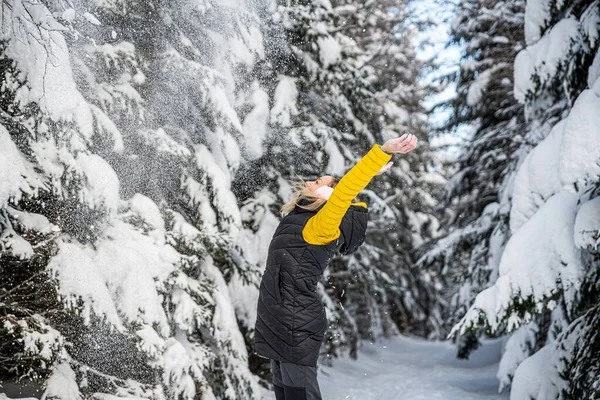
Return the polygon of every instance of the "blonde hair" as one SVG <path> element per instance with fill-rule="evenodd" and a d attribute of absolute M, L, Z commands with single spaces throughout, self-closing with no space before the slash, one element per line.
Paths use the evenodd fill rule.
<path fill-rule="evenodd" d="M 283 217 L 289 213 L 297 206 L 303 209 L 313 211 L 321 207 L 328 200 L 316 197 L 306 191 L 305 182 L 300 177 L 300 180 L 292 183 L 293 191 L 292 199 L 281 207 L 280 211 Z M 334 184 L 330 187 L 335 187 L 338 180 L 334 178 Z M 303 199 L 307 203 L 299 204 Z"/>

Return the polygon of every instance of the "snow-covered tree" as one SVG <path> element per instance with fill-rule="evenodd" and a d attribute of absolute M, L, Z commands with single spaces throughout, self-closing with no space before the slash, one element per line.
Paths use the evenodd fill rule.
<path fill-rule="evenodd" d="M 240 147 L 249 141 L 235 109 L 237 69 L 249 69 L 262 55 L 262 39 L 254 13 L 243 4 L 135 1 L 46 2 L 13 0 L 2 2 L 1 149 L 0 219 L 1 243 L 0 333 L 2 340 L 3 373 L 16 378 L 28 377 L 44 383 L 47 397 L 74 398 L 99 392 L 157 398 L 252 399 L 257 386 L 247 366 L 247 346 L 237 324 L 232 293 L 228 285 L 234 275 L 249 281 L 253 276 L 237 245 L 242 218 L 231 188 L 231 177 L 240 163 Z"/>
<path fill-rule="evenodd" d="M 448 131 L 465 132 L 465 125 L 471 132 L 462 149 L 446 188 L 446 192 L 441 205 L 445 215 L 444 228 L 445 234 L 423 246 L 418 265 L 435 266 L 440 269 L 447 284 L 450 316 L 446 321 L 445 331 L 462 318 L 477 293 L 493 284 L 497 278 L 499 260 L 509 235 L 508 220 L 510 205 L 510 186 L 523 146 L 523 133 L 525 126 L 523 107 L 513 97 L 513 64 L 517 53 L 523 46 L 523 17 L 525 9 L 524 1 L 500 1 L 478 0 L 459 3 L 456 17 L 452 23 L 451 40 L 463 49 L 459 71 L 451 78 L 456 81 L 457 95 L 444 105 L 453 111 L 444 128 Z M 477 345 L 477 336 L 466 336 L 459 341 L 459 354 L 464 356 Z"/>
<path fill-rule="evenodd" d="M 600 130 L 597 110 L 600 106 L 600 40 L 600 2 L 558 2 L 529 0 L 526 5 L 524 30 L 526 47 L 519 52 L 514 63 L 514 97 L 524 106 L 528 127 L 524 135 L 525 141 L 531 149 L 519 165 L 512 182 L 509 222 L 509 239 L 499 260 L 498 277 L 492 286 L 479 293 L 465 316 L 453 329 L 461 334 L 484 325 L 490 334 L 510 333 L 499 372 L 502 388 L 512 383 L 511 398 L 562 399 L 598 398 L 600 394 L 598 383 L 599 361 L 596 353 L 598 348 L 599 261 L 600 211 L 598 196 L 600 177 Z"/>

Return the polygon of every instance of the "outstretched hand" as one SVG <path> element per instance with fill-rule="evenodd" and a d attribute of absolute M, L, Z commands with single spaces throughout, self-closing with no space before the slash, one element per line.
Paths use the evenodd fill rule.
<path fill-rule="evenodd" d="M 396 153 L 405 154 L 411 151 L 417 147 L 417 139 L 415 135 L 411 134 L 405 134 L 398 138 L 392 139 L 385 142 L 382 146 L 383 151 L 387 153 Z"/>

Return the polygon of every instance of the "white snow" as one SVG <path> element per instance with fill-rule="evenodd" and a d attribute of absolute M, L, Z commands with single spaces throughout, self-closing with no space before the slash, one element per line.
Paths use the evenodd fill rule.
<path fill-rule="evenodd" d="M 600 15 L 597 11 L 593 6 L 588 6 L 584 12 L 580 17 L 583 34 L 588 40 L 589 45 L 592 49 L 596 46 L 596 42 L 600 37 Z"/>
<path fill-rule="evenodd" d="M 23 356 L 30 356 L 39 357 L 42 362 L 49 362 L 54 354 L 60 353 L 64 348 L 64 339 L 58 331 L 45 323 L 44 318 L 38 314 L 34 314 L 30 317 L 36 321 L 31 325 L 37 325 L 38 327 L 29 326 L 25 320 L 21 320 L 17 321 L 22 331 L 21 336 L 21 340 L 23 348 Z"/>
<path fill-rule="evenodd" d="M 35 194 L 39 188 L 43 187 L 42 179 L 35 171 L 32 164 L 28 162 L 13 142 L 7 130 L 0 123 L 0 171 L 3 171 L 0 175 L 0 208 L 3 208 L 9 200 L 19 201 L 23 193 L 28 194 Z"/>
<path fill-rule="evenodd" d="M 575 219 L 574 234 L 574 242 L 577 247 L 582 249 L 588 246 L 597 250 L 600 243 L 600 197 L 596 197 L 582 205 Z"/>
<path fill-rule="evenodd" d="M 325 169 L 326 173 L 335 175 L 339 176 L 343 176 L 346 170 L 345 165 L 345 156 L 341 153 L 337 143 L 335 142 L 333 138 L 329 137 L 325 140 L 324 150 L 327 154 L 329 158 L 328 163 Z"/>
<path fill-rule="evenodd" d="M 555 387 L 551 384 L 552 376 L 557 373 L 552 362 L 552 344 L 548 344 L 532 356 L 523 361 L 518 367 L 513 380 L 511 389 L 510 400 L 537 399 L 554 399 L 558 398 L 558 393 Z"/>
<path fill-rule="evenodd" d="M 562 190 L 575 191 L 573 184 L 584 186 L 586 181 L 591 181 L 600 174 L 600 115 L 597 111 L 600 107 L 600 80 L 592 89 L 584 90 L 576 100 L 568 116 L 554 126 L 547 137 L 543 140 L 526 156 L 515 177 L 510 218 L 511 231 L 516 232 L 538 209 L 548 198 Z"/>
<path fill-rule="evenodd" d="M 78 400 L 82 399 L 76 379 L 75 373 L 67 363 L 60 363 L 54 366 L 53 371 L 48 381 L 46 390 L 42 396 L 42 400 L 50 399 L 73 400 Z"/>
<path fill-rule="evenodd" d="M 223 342 L 231 341 L 231 350 L 243 358 L 247 359 L 248 354 L 245 345 L 244 340 L 239 330 L 227 285 L 220 270 L 215 266 L 211 257 L 207 256 L 203 263 L 202 269 L 213 282 L 216 286 L 212 295 L 215 305 L 215 309 L 213 319 L 213 326 L 215 327 L 214 336 L 219 341 Z"/>
<path fill-rule="evenodd" d="M 510 44 L 510 40 L 507 37 L 503 36 L 495 36 L 491 39 L 494 43 L 505 44 Z"/>
<path fill-rule="evenodd" d="M 158 289 L 174 269 L 174 265 L 179 262 L 180 256 L 171 246 L 162 245 L 153 238 L 145 235 L 135 229 L 130 225 L 117 220 L 105 230 L 106 239 L 99 241 L 96 245 L 97 249 L 92 259 L 98 271 L 102 277 L 98 282 L 106 282 L 116 306 L 128 322 L 138 321 L 148 324 L 156 324 L 156 328 L 164 336 L 168 335 L 170 330 L 162 303 L 162 297 Z"/>
<path fill-rule="evenodd" d="M 516 232 L 550 197 L 561 189 L 559 165 L 558 161 L 565 122 L 561 121 L 554 126 L 547 137 L 542 141 L 526 156 L 517 173 L 514 180 L 512 198 L 512 206 L 510 212 L 510 226 L 512 232 Z"/>
<path fill-rule="evenodd" d="M 501 226 L 496 225 L 490 237 L 489 242 L 489 258 L 488 265 L 491 270 L 488 282 L 496 282 L 498 275 L 498 270 L 502 255 L 505 248 L 506 234 L 503 230 Z M 500 213 L 501 206 L 498 206 L 497 212 Z M 489 205 L 483 210 L 485 211 L 490 205 Z M 496 216 L 492 214 L 489 217 Z M 490 219 L 490 223 L 494 223 Z"/>
<path fill-rule="evenodd" d="M 484 342 L 483 346 L 472 354 L 469 360 L 456 360 L 456 346 L 446 342 L 429 342 L 419 339 L 401 336 L 372 343 L 363 342 L 357 360 L 352 360 L 346 356 L 333 360 L 333 367 L 319 365 L 318 380 L 324 400 L 429 400 L 433 399 L 454 400 L 492 400 L 508 399 L 508 393 L 497 394 L 498 382 L 495 376 L 502 344 L 502 339 Z M 262 390 L 262 399 L 271 400 L 275 398 L 272 391 Z"/>
<path fill-rule="evenodd" d="M 62 17 L 65 20 L 70 23 L 72 23 L 76 16 L 76 11 L 72 8 L 68 8 L 63 12 Z"/>
<path fill-rule="evenodd" d="M 279 223 L 279 219 L 271 212 L 269 208 L 276 200 L 275 196 L 265 189 L 260 192 L 252 199 L 247 200 L 241 208 L 241 214 L 244 221 L 253 221 L 252 230 L 246 228 L 244 237 L 240 242 L 245 252 L 244 257 L 249 263 L 259 264 L 266 260 L 267 256 L 268 247 L 276 228 Z"/>
<path fill-rule="evenodd" d="M 121 133 L 113 121 L 98 107 L 94 105 L 90 105 L 90 109 L 92 112 L 96 120 L 96 125 L 98 129 L 105 137 L 110 139 L 114 142 L 113 151 L 120 153 L 124 150 L 124 145 L 122 135 Z"/>
<path fill-rule="evenodd" d="M 51 260 L 47 268 L 59 282 L 58 290 L 63 297 L 67 306 L 75 307 L 78 299 L 82 299 L 83 309 L 81 313 L 85 323 L 89 323 L 92 312 L 101 318 L 105 319 L 119 330 L 124 329 L 111 296 L 110 290 L 102 276 L 97 270 L 97 266 L 91 257 L 90 250 L 78 244 L 58 241 L 58 253 Z"/>
<path fill-rule="evenodd" d="M 179 157 L 189 157 L 192 153 L 188 148 L 174 140 L 174 139 L 165 132 L 163 128 L 159 128 L 155 130 L 149 129 L 141 130 L 137 133 L 147 145 L 160 152 L 164 152 Z"/>
<path fill-rule="evenodd" d="M 247 380 L 252 387 L 252 391 L 255 392 L 259 389 L 256 381 L 247 367 L 248 359 L 248 354 L 244 339 L 239 329 L 229 290 L 226 282 L 221 272 L 214 264 L 212 259 L 209 255 L 203 262 L 202 269 L 213 282 L 216 286 L 212 297 L 215 303 L 215 307 L 212 325 L 214 328 L 213 334 L 216 340 L 222 345 L 228 342 L 228 346 L 221 351 L 227 352 L 229 364 L 224 366 L 225 372 L 230 376 L 235 376 Z M 228 385 L 228 390 L 226 396 L 234 398 L 235 394 L 232 389 L 232 385 Z"/>
<path fill-rule="evenodd" d="M 550 21 L 550 7 L 549 0 L 529 0 L 526 2 L 525 15 L 525 38 L 528 45 L 532 44 L 539 40 L 541 36 L 541 31 Z"/>
<path fill-rule="evenodd" d="M 97 26 L 101 25 L 101 22 L 92 14 L 88 12 L 85 12 L 83 15 L 84 18 L 90 23 Z"/>
<path fill-rule="evenodd" d="M 271 110 L 271 123 L 280 125 L 283 127 L 289 127 L 291 124 L 291 118 L 299 113 L 296 104 L 298 93 L 294 79 L 287 76 L 281 75 L 279 78 L 279 82 L 276 88 L 273 102 L 273 106 Z"/>
<path fill-rule="evenodd" d="M 208 105 L 218 115 L 220 125 L 225 127 L 229 125 L 238 132 L 242 132 L 242 126 L 237 113 L 233 107 L 230 99 L 228 89 L 225 84 L 232 84 L 233 79 L 227 75 L 231 74 L 229 63 L 220 64 L 216 59 L 214 62 L 222 68 L 218 71 L 194 61 L 190 60 L 183 56 L 173 48 L 170 48 L 162 54 L 165 72 L 174 73 L 186 73 L 181 79 L 188 84 L 192 84 L 198 86 L 198 92 L 201 97 L 201 101 Z M 227 50 L 227 48 L 221 50 Z"/>
<path fill-rule="evenodd" d="M 332 5 L 330 1 L 331 0 L 317 0 L 314 2 L 315 4 L 323 7 L 329 11 L 332 11 L 333 9 Z"/>
<path fill-rule="evenodd" d="M 336 39 L 330 36 L 326 36 L 324 37 L 320 37 L 316 40 L 319 47 L 319 58 L 323 67 L 326 69 L 331 65 L 338 63 L 341 59 L 341 55 L 342 49 L 340 45 Z"/>
<path fill-rule="evenodd" d="M 133 226 L 115 218 L 104 230 L 105 237 L 98 240 L 94 249 L 74 242 L 70 243 L 63 241 L 58 243 L 59 252 L 50 262 L 48 269 L 53 272 L 59 282 L 59 290 L 69 305 L 74 306 L 77 299 L 82 299 L 84 307 L 82 313 L 85 321 L 89 321 L 91 312 L 106 320 L 118 329 L 124 328 L 122 322 L 137 322 L 155 326 L 163 336 L 168 335 L 170 330 L 166 315 L 162 305 L 163 297 L 158 290 L 164 283 L 180 260 L 180 256 L 173 247 L 165 244 L 166 239 L 155 234 L 146 235 L 137 230 Z M 141 214 L 145 216 L 155 214 L 151 210 L 146 210 Z M 133 203 L 140 204 L 139 197 Z M 154 215 L 149 220 L 154 220 L 158 216 Z"/>
<path fill-rule="evenodd" d="M 255 36 L 257 32 L 259 37 L 252 38 L 250 35 L 250 31 L 248 31 L 240 24 L 238 24 L 241 35 L 234 35 L 229 41 L 229 49 L 233 62 L 242 63 L 248 65 L 252 65 L 255 63 L 255 59 L 257 55 L 256 50 L 258 50 L 260 55 L 264 53 L 264 49 L 262 49 L 262 34 L 254 28 L 252 32 Z M 248 46 L 258 46 L 258 48 L 252 49 Z"/>
<path fill-rule="evenodd" d="M 264 39 L 262 34 L 257 24 L 248 27 L 247 32 L 243 27 L 238 19 L 238 26 L 245 40 L 247 46 L 256 54 L 257 58 L 264 59 L 265 54 L 264 43 Z M 245 6 L 244 1 L 239 4 Z"/>
<path fill-rule="evenodd" d="M 279 223 L 279 219 L 271 212 L 269 207 L 277 200 L 269 190 L 264 189 L 253 198 L 246 201 L 240 210 L 243 221 L 252 224 L 250 229 L 244 227 L 237 241 L 243 252 L 242 257 L 249 263 L 260 271 L 264 271 L 269 244 Z M 236 271 L 231 278 L 228 285 L 232 303 L 236 311 L 237 317 L 245 323 L 248 327 L 253 328 L 256 320 L 258 293 L 257 289 L 259 282 L 254 282 L 254 285 L 245 283 Z M 284 196 L 286 200 L 290 196 Z"/>
<path fill-rule="evenodd" d="M 530 356 L 537 341 L 536 336 L 540 330 L 535 323 L 530 323 L 520 327 L 509 337 L 505 344 L 502 357 L 498 369 L 497 376 L 500 382 L 500 390 L 510 386 L 513 377 L 518 367 L 524 360 Z"/>
<path fill-rule="evenodd" d="M 37 163 L 44 172 L 47 179 L 55 191 L 59 193 L 64 192 L 64 188 L 61 179 L 65 171 L 66 167 L 70 167 L 74 171 L 80 172 L 81 167 L 77 165 L 77 161 L 68 149 L 63 146 L 59 147 L 53 137 L 47 140 L 43 139 L 31 143 L 31 149 L 36 159 Z"/>
<path fill-rule="evenodd" d="M 245 138 L 245 147 L 247 155 L 250 160 L 258 158 L 263 155 L 263 142 L 267 134 L 269 115 L 269 97 L 267 93 L 259 87 L 257 80 L 252 84 L 252 94 L 249 103 L 253 108 L 243 121 L 243 131 Z"/>
<path fill-rule="evenodd" d="M 173 308 L 171 312 L 171 318 L 181 330 L 191 334 L 200 326 L 205 326 L 209 321 L 208 309 L 198 304 L 197 298 L 202 298 L 206 300 L 206 304 L 213 304 L 214 302 L 206 293 L 203 287 L 196 281 L 181 274 L 176 278 L 178 285 L 173 289 L 171 301 Z M 188 291 L 196 295 L 196 299 L 192 297 Z"/>
<path fill-rule="evenodd" d="M 597 81 L 600 76 L 600 51 L 598 51 L 595 56 L 592 63 L 589 68 L 588 73 L 588 88 L 592 88 Z"/>
<path fill-rule="evenodd" d="M 230 133 L 219 126 L 216 128 L 215 132 L 208 137 L 209 144 L 209 148 L 213 155 L 216 164 L 227 176 L 229 180 L 240 165 L 242 161 L 241 151 L 237 141 Z"/>
<path fill-rule="evenodd" d="M 163 380 L 169 383 L 169 398 L 193 398 L 196 393 L 195 379 L 206 384 L 202 371 L 206 369 L 211 358 L 211 354 L 207 348 L 200 344 L 196 343 L 190 343 L 184 335 L 179 334 L 175 337 L 169 338 L 165 343 L 165 349 L 163 357 Z"/>
<path fill-rule="evenodd" d="M 304 52 L 297 47 L 292 45 L 291 48 L 295 55 L 301 59 L 311 78 L 311 80 L 314 80 L 316 75 L 320 68 L 315 60 L 311 57 L 309 53 Z"/>
<path fill-rule="evenodd" d="M 261 157 L 269 123 L 288 128 L 297 112 L 298 89 L 292 77 L 280 76 L 270 110 L 268 94 L 257 83 L 251 88 L 250 109 L 242 124 L 232 100 L 236 84 L 233 66 L 244 68 L 264 56 L 261 31 L 242 20 L 254 18 L 250 12 L 221 27 L 226 35 L 211 29 L 206 46 L 219 54 L 212 61 L 219 71 L 191 61 L 170 49 L 165 55 L 165 64 L 176 65 L 169 70 L 191 73 L 183 82 L 198 89 L 198 101 L 215 121 L 214 133 L 200 126 L 204 135 L 200 141 L 175 131 L 179 127 L 154 125 L 120 131 L 110 117 L 117 96 L 142 104 L 142 97 L 131 83 L 141 84 L 146 79 L 141 72 L 125 80 L 115 75 L 115 86 L 97 84 L 99 107 L 88 105 L 75 86 L 70 65 L 80 54 L 70 57 L 60 30 L 65 30 L 39 0 L 13 0 L 14 8 L 2 7 L 2 38 L 10 37 L 8 52 L 31 83 L 19 90 L 18 100 L 38 102 L 51 119 L 77 122 L 81 132 L 67 132 L 58 139 L 38 139 L 32 148 L 35 160 L 57 196 L 63 193 L 59 181 L 66 171 L 84 176 L 81 200 L 92 207 L 105 206 L 110 215 L 98 221 L 99 240 L 85 245 L 64 234 L 56 242 L 57 250 L 48 267 L 59 282 L 59 292 L 70 306 L 81 305 L 84 322 L 95 314 L 123 332 L 133 327 L 139 347 L 162 372 L 173 397 L 198 397 L 199 383 L 211 386 L 204 375 L 212 358 L 222 357 L 225 380 L 240 378 L 254 382 L 247 369 L 247 351 L 237 323 L 256 320 L 256 288 L 244 285 L 236 271 L 228 284 L 210 256 L 200 260 L 177 253 L 173 240 L 187 240 L 197 254 L 204 254 L 204 236 L 224 232 L 229 233 L 244 250 L 243 261 L 262 267 L 278 218 L 269 210 L 278 199 L 267 191 L 258 194 L 240 210 L 231 189 L 231 177 L 242 160 L 237 141 L 245 134 L 249 158 Z M 496 230 L 490 241 L 492 258 L 490 265 L 499 265 L 500 277 L 496 285 L 479 296 L 472 310 L 473 319 L 482 310 L 490 319 L 502 313 L 517 292 L 540 300 L 554 294 L 558 279 L 572 301 L 580 278 L 579 248 L 598 244 L 600 204 L 596 198 L 579 207 L 578 196 L 565 190 L 566 185 L 596 177 L 600 173 L 599 106 L 599 61 L 593 61 L 589 78 L 590 89 L 579 96 L 571 113 L 528 157 L 518 173 L 511 224 L 514 235 L 501 258 L 503 236 Z M 320 379 L 325 399 L 498 399 L 496 373 L 502 341 L 488 342 L 467 361 L 455 360 L 456 346 L 401 337 L 362 346 L 358 362 L 342 356 L 332 367 L 320 367 Z M 94 132 L 107 138 L 116 153 L 124 150 L 123 135 L 135 135 L 148 145 L 199 169 L 180 178 L 197 212 L 193 217 L 180 215 L 138 193 L 127 202 L 120 200 L 118 176 L 104 158 L 86 151 Z M 564 20 L 542 38 L 541 33 L 548 14 L 548 0 L 527 1 L 527 49 L 518 55 L 515 86 L 518 97 L 534 89 L 530 74 L 535 71 L 544 81 L 553 75 L 577 34 L 574 20 Z M 0 209 L 9 201 L 43 186 L 40 179 L 12 141 L 7 131 L 0 125 Z M 518 367 L 521 376 L 514 382 L 517 393 L 540 394 L 545 351 L 525 361 L 527 343 L 535 332 L 532 327 L 524 327 L 508 341 L 500 367 L 503 386 Z M 325 142 L 329 173 L 344 174 L 346 159 L 332 137 L 323 133 L 323 125 L 292 130 L 289 139 L 300 146 L 302 139 Z M 64 399 L 80 399 L 75 374 L 68 364 L 56 364 L 46 396 Z M 325 69 L 340 62 L 348 41 L 330 36 L 324 23 L 314 27 L 321 36 L 317 41 L 319 60 Z M 137 55 L 132 43 L 100 46 L 96 51 L 105 53 L 103 61 L 118 68 L 135 61 Z M 25 229 L 48 234 L 59 230 L 44 217 L 8 209 Z M 467 100 L 472 106 L 482 99 L 491 74 L 488 69 L 470 86 Z M 14 233 L 6 247 L 24 258 L 34 254 L 30 243 Z M 400 125 L 410 120 L 406 110 L 388 101 L 384 111 Z M 190 335 L 200 325 L 207 326 L 218 342 L 214 348 Z M 198 262 L 200 278 L 192 279 L 178 269 L 186 261 Z M 226 1 L 228 16 L 246 6 L 243 0 Z M 500 212 L 497 203 L 486 206 L 484 225 Z M 201 13 L 212 7 L 217 18 L 219 2 L 193 4 Z M 289 185 L 279 180 L 279 197 L 289 199 Z M 311 75 L 317 69 L 309 54 L 301 54 Z M 172 232 L 166 233 L 163 215 L 175 217 Z M 40 336 L 29 335 L 26 345 L 37 350 Z M 72 7 L 61 15 L 71 23 L 78 15 Z M 314 0 L 314 5 L 333 11 L 330 0 Z M 593 21 L 585 25 L 591 41 L 597 40 Z M 101 25 L 97 18 L 88 12 L 81 14 L 90 24 Z M 224 382 L 231 398 L 238 382 Z M 409 220 L 420 226 L 422 214 L 409 214 Z M 116 400 L 116 396 L 97 394 L 97 399 Z M 182 37 L 191 52 L 195 41 Z M 215 285 L 213 293 L 204 287 L 208 280 Z M 208 388 L 202 399 L 216 398 Z M 49 348 L 41 346 L 39 353 L 50 354 Z M 422 179 L 439 180 L 437 176 L 424 175 Z M 497 36 L 492 40 L 502 43 L 507 39 Z M 520 323 L 513 317 L 509 328 Z"/>
<path fill-rule="evenodd" d="M 286 201 L 292 197 L 293 193 L 293 188 L 291 184 L 286 180 L 281 177 L 278 177 L 277 184 L 278 182 L 278 190 L 277 194 L 282 200 Z"/>
<path fill-rule="evenodd" d="M 259 293 L 257 289 L 258 283 L 254 282 L 254 285 L 247 283 L 235 270 L 228 283 L 228 287 L 231 299 L 232 305 L 234 307 L 236 316 L 246 328 L 254 329 L 254 325 L 257 318 L 257 307 Z"/>
<path fill-rule="evenodd" d="M 578 208 L 576 195 L 568 192 L 561 192 L 552 197 L 518 230 L 511 237 L 501 258 L 499 269 L 500 276 L 494 285 L 478 294 L 473 304 L 463 319 L 452 329 L 453 333 L 459 330 L 462 334 L 469 326 L 477 323 L 482 312 L 494 332 L 498 328 L 514 298 L 526 298 L 531 295 L 537 307 L 541 307 L 542 303 L 556 292 L 558 281 L 562 288 L 567 306 L 571 305 L 577 293 L 583 275 L 580 251 L 574 246 L 573 233 L 575 218 Z M 524 322 L 528 322 L 528 316 L 523 322 L 519 316 L 513 314 L 509 316 L 507 328 L 509 332 Z"/>
<path fill-rule="evenodd" d="M 535 87 L 531 77 L 538 76 L 542 84 L 555 75 L 559 64 L 565 61 L 568 56 L 568 52 L 571 47 L 571 43 L 578 43 L 580 39 L 580 34 L 578 26 L 578 22 L 574 17 L 562 19 L 536 43 L 529 46 L 517 54 L 514 65 L 514 96 L 519 102 L 524 103 L 526 94 L 535 91 Z"/>
<path fill-rule="evenodd" d="M 480 73 L 474 81 L 470 84 L 467 94 L 467 104 L 470 106 L 475 106 L 481 99 L 484 93 L 491 78 L 494 68 L 491 68 Z"/>
<path fill-rule="evenodd" d="M 83 191 L 84 198 L 80 200 L 86 201 L 90 207 L 104 206 L 111 212 L 116 213 L 120 201 L 119 190 L 119 180 L 117 174 L 112 168 L 104 159 L 97 155 L 93 154 L 80 153 L 77 159 L 77 161 L 87 179 L 87 183 L 86 187 L 89 189 L 89 193 Z"/>
<path fill-rule="evenodd" d="M 18 5 L 22 7 L 27 11 L 28 15 L 34 23 L 43 29 L 48 30 L 64 31 L 68 29 L 63 26 L 63 25 L 54 20 L 42 2 L 34 0 L 27 1 L 20 1 Z M 16 13 L 22 12 L 22 10 L 17 9 Z"/>
<path fill-rule="evenodd" d="M 131 211 L 139 216 L 152 227 L 164 234 L 165 224 L 158 206 L 149 198 L 137 192 L 129 201 Z"/>
<path fill-rule="evenodd" d="M 150 358 L 154 359 L 158 359 L 164 351 L 165 346 L 165 342 L 151 326 L 145 325 L 142 328 L 136 331 L 136 335 L 140 338 L 140 343 L 139 345 L 142 351 L 144 351 Z"/>
<path fill-rule="evenodd" d="M 201 237 L 206 234 L 206 232 L 202 233 L 195 227 L 186 221 L 186 219 L 179 213 L 171 211 L 170 214 L 172 218 L 172 225 L 170 234 L 174 237 L 183 239 L 187 245 L 197 254 L 201 254 L 206 250 L 202 242 Z"/>
<path fill-rule="evenodd" d="M 394 102 L 390 101 L 384 101 L 383 105 L 385 113 L 389 118 L 393 119 L 395 123 L 399 125 L 407 123 L 410 119 L 410 115 L 406 109 L 401 107 Z M 388 138 L 392 140 L 392 137 Z"/>
<path fill-rule="evenodd" d="M 236 199 L 230 189 L 230 180 L 228 171 L 220 168 L 216 163 L 213 153 L 205 145 L 197 145 L 195 148 L 195 157 L 198 168 L 206 174 L 210 180 L 212 187 L 212 191 L 215 198 L 214 203 L 216 203 L 220 209 L 221 214 L 225 216 L 228 227 L 228 233 L 233 237 L 237 237 L 241 223 L 241 219 Z M 210 206 L 209 201 L 204 201 L 203 204 Z M 204 191 L 204 187 L 196 189 Z"/>
<path fill-rule="evenodd" d="M 217 219 L 216 214 L 211 205 L 209 199 L 206 189 L 206 185 L 200 183 L 188 176 L 182 183 L 182 189 L 184 189 L 190 197 L 191 202 L 190 202 L 189 206 L 196 210 L 201 220 L 201 225 L 202 231 L 206 234 L 217 234 Z"/>
<path fill-rule="evenodd" d="M 24 72 L 28 85 L 22 87 L 17 94 L 17 101 L 26 104 L 32 101 L 37 102 L 43 110 L 48 112 L 55 121 L 75 121 L 84 137 L 90 138 L 93 134 L 93 120 L 91 111 L 87 103 L 77 88 L 74 80 L 66 41 L 60 31 L 67 29 L 58 23 L 42 3 L 17 0 L 12 3 L 12 7 L 2 7 L 2 18 L 3 22 L 0 27 L 2 37 L 9 38 L 6 55 L 15 61 L 19 69 Z"/>
<path fill-rule="evenodd" d="M 600 174 L 600 81 L 597 81 L 593 88 L 582 92 L 576 100 L 566 120 L 563 136 L 560 155 L 560 177 L 563 184 L 579 183 L 584 180 L 596 180 Z"/>
<path fill-rule="evenodd" d="M 0 251 L 6 251 L 15 257 L 21 260 L 29 259 L 33 256 L 34 252 L 33 248 L 30 243 L 17 234 L 11 229 L 6 229 L 0 236 Z"/>

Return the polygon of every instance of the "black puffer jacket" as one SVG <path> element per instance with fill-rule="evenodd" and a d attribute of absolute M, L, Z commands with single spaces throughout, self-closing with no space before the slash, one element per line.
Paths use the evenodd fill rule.
<path fill-rule="evenodd" d="M 326 312 L 316 288 L 329 261 L 337 250 L 345 254 L 353 253 L 364 242 L 367 224 L 367 210 L 360 206 L 351 206 L 344 216 L 340 226 L 341 236 L 329 245 L 311 245 L 302 238 L 302 231 L 306 223 L 318 210 L 310 211 L 297 207 L 282 219 L 274 235 L 269 248 L 266 268 L 260 285 L 254 343 L 254 352 L 259 356 L 285 362 L 311 366 L 316 366 L 320 349 L 327 327 Z"/>

